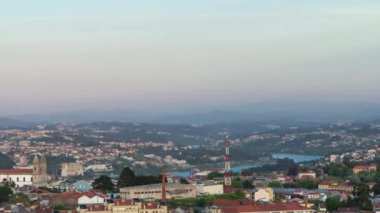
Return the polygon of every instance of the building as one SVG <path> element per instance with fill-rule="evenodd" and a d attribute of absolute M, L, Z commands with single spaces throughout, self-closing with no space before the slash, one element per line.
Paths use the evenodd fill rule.
<path fill-rule="evenodd" d="M 33 186 L 37 187 L 46 186 L 47 186 L 48 179 L 47 168 L 47 162 L 46 158 L 42 155 L 37 155 L 34 157 L 33 164 Z"/>
<path fill-rule="evenodd" d="M 33 169 L 29 168 L 31 169 L 6 169 L 0 170 L 0 178 L 1 182 L 13 182 L 15 185 L 15 187 L 19 187 L 30 186 L 33 184 Z"/>
<path fill-rule="evenodd" d="M 0 179 L 3 183 L 4 182 L 14 183 L 16 188 L 17 187 L 32 186 L 32 185 L 36 187 L 45 186 L 47 185 L 48 176 L 47 173 L 47 163 L 45 157 L 41 156 L 35 156 L 34 160 L 33 161 L 33 165 L 31 168 L 25 167 L 27 168 L 22 168 L 6 169 L 0 170 Z"/>
<path fill-rule="evenodd" d="M 214 195 L 223 194 L 224 192 L 224 188 L 223 184 L 217 184 L 213 182 L 205 182 L 201 184 L 197 184 L 196 187 L 197 191 L 197 195 Z"/>
<path fill-rule="evenodd" d="M 79 176 L 83 176 L 83 174 L 84 170 L 82 165 L 78 163 L 62 163 L 61 166 L 61 176 L 64 177 Z"/>
<path fill-rule="evenodd" d="M 88 182 L 83 180 L 79 180 L 81 181 L 78 181 L 74 183 L 73 184 L 73 190 L 77 191 L 78 192 L 87 192 L 92 190 L 92 189 L 91 183 Z"/>
<path fill-rule="evenodd" d="M 299 172 L 299 174 L 298 172 L 297 179 L 302 180 L 300 179 L 305 179 L 309 178 L 312 179 L 316 178 L 316 174 L 315 172 L 310 170 L 311 171 Z"/>
<path fill-rule="evenodd" d="M 247 190 L 245 191 L 246 197 L 247 198 L 252 199 L 255 201 L 266 202 L 270 202 L 274 200 L 274 193 L 272 188 L 255 188 L 257 189 Z"/>
<path fill-rule="evenodd" d="M 253 204 L 247 205 L 227 206 L 220 209 L 211 209 L 211 213 L 260 213 L 290 213 L 288 212 L 297 213 L 312 213 L 315 211 L 312 209 L 310 209 L 303 206 L 297 203 L 284 203 L 279 204 Z"/>
<path fill-rule="evenodd" d="M 123 200 L 117 199 L 119 200 L 114 200 L 114 203 L 100 204 L 87 205 L 83 206 L 86 208 L 80 208 L 78 212 L 81 213 L 85 213 L 89 212 L 96 213 L 168 213 L 167 206 L 156 202 L 145 202 L 147 203 L 139 202 L 135 202 L 131 200 Z"/>
<path fill-rule="evenodd" d="M 354 166 L 353 169 L 353 173 L 356 174 L 360 172 L 369 171 L 377 171 L 377 167 L 376 164 L 370 164 L 368 165 L 362 165 Z"/>
<path fill-rule="evenodd" d="M 146 185 L 129 187 L 121 188 L 120 191 L 120 195 L 122 199 L 126 199 L 128 200 L 136 198 L 143 199 L 153 199 L 160 200 L 162 197 L 162 184 L 152 184 Z M 196 185 L 183 184 L 175 183 L 166 183 L 166 198 L 168 199 L 185 198 L 189 198 L 196 197 L 197 193 Z"/>
<path fill-rule="evenodd" d="M 326 180 L 328 181 L 324 181 L 318 184 L 318 188 L 321 189 L 332 191 L 336 191 L 343 192 L 352 193 L 354 189 L 352 185 L 346 183 L 342 183 L 335 180 Z"/>
<path fill-rule="evenodd" d="M 78 205 L 82 205 L 97 204 L 102 204 L 106 203 L 106 196 L 104 194 L 92 192 L 84 192 L 86 193 L 81 193 L 81 194 L 78 198 Z"/>

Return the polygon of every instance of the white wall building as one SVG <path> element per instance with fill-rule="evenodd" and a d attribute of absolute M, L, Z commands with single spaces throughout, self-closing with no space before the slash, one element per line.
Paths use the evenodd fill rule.
<path fill-rule="evenodd" d="M 4 170 L 0 170 L 0 181 L 3 182 L 12 182 L 14 183 L 16 187 L 31 186 L 33 185 L 33 169 L 2 169 Z"/>
<path fill-rule="evenodd" d="M 78 199 L 78 205 L 82 205 L 97 204 L 102 204 L 106 203 L 106 196 L 102 194 L 97 194 L 93 193 L 89 192 L 91 193 L 85 193 L 81 196 Z"/>
<path fill-rule="evenodd" d="M 224 192 L 224 188 L 223 184 L 207 183 L 203 183 L 201 184 L 197 184 L 196 186 L 197 190 L 197 194 L 198 196 L 203 195 L 216 195 L 223 194 Z"/>

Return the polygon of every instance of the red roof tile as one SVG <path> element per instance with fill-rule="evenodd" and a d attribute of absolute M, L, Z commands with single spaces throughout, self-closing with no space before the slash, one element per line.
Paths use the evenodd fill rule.
<path fill-rule="evenodd" d="M 292 211 L 309 210 L 309 209 L 300 205 L 296 203 L 288 203 L 284 204 L 273 204 L 253 205 L 240 205 L 231 207 L 227 207 L 222 209 L 222 212 L 227 213 L 234 213 L 253 212 L 262 212 L 281 211 Z"/>
<path fill-rule="evenodd" d="M 0 174 L 31 174 L 33 173 L 33 169 L 0 169 Z"/>

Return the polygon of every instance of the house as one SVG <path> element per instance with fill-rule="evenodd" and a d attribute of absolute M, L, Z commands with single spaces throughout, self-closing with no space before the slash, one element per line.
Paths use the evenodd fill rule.
<path fill-rule="evenodd" d="M 78 181 L 73 184 L 73 190 L 77 191 L 78 192 L 87 192 L 92 190 L 92 187 L 90 183 L 86 181 L 82 180 Z"/>
<path fill-rule="evenodd" d="M 62 163 L 61 166 L 61 176 L 64 177 L 79 176 L 83 176 L 84 170 L 82 165 L 78 163 Z"/>
<path fill-rule="evenodd" d="M 352 185 L 345 183 L 339 182 L 335 180 L 326 180 L 328 181 L 324 181 L 318 184 L 318 188 L 321 189 L 332 191 L 344 192 L 351 193 L 352 193 L 354 189 Z"/>
<path fill-rule="evenodd" d="M 31 168 L 29 169 L 1 169 L 0 172 L 0 181 L 3 182 L 12 182 L 14 183 L 16 187 L 31 186 L 33 183 L 33 169 Z"/>
<path fill-rule="evenodd" d="M 360 172 L 369 171 L 377 171 L 377 167 L 376 164 L 371 164 L 367 165 L 358 165 L 353 167 L 353 173 L 356 174 Z"/>
<path fill-rule="evenodd" d="M 256 188 L 258 189 L 246 190 L 243 192 L 246 194 L 246 198 L 253 199 L 254 201 L 269 202 L 273 201 L 274 199 L 274 193 L 272 188 Z"/>
<path fill-rule="evenodd" d="M 205 182 L 201 184 L 197 184 L 196 187 L 197 191 L 197 195 L 214 195 L 223 194 L 224 192 L 224 185 L 222 184 L 218 184 L 214 182 Z"/>
<path fill-rule="evenodd" d="M 143 199 L 161 199 L 162 193 L 162 184 L 152 184 L 146 185 L 129 187 L 121 188 L 120 191 L 120 195 L 122 199 L 132 199 L 136 198 Z M 166 183 L 166 198 L 168 199 L 185 198 L 189 198 L 196 197 L 197 190 L 195 185 L 186 184 L 170 183 Z"/>
<path fill-rule="evenodd" d="M 78 205 L 99 204 L 103 204 L 106 203 L 106 195 L 100 193 L 92 192 L 84 192 L 86 193 L 81 193 L 81 194 L 78 198 Z"/>
<path fill-rule="evenodd" d="M 298 180 L 299 178 L 299 180 L 308 178 L 312 179 L 316 178 L 316 173 L 314 171 L 308 170 L 310 171 L 300 172 L 298 173 L 297 178 Z"/>

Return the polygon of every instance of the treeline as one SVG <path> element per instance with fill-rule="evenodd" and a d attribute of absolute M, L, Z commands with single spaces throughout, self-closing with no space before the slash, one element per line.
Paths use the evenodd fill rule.
<path fill-rule="evenodd" d="M 120 188 L 127 187 L 144 185 L 162 183 L 162 175 L 155 176 L 151 175 L 146 175 L 136 176 L 133 170 L 132 171 L 129 167 L 125 167 L 127 168 L 124 168 L 119 177 L 116 185 L 114 184 L 109 176 L 103 175 L 96 179 L 95 180 L 92 184 L 93 188 L 96 189 L 100 190 L 104 192 L 114 192 L 118 190 Z"/>
<path fill-rule="evenodd" d="M 0 153 L 0 169 L 8 169 L 13 168 L 13 167 L 15 164 L 11 158 L 9 156 L 2 153 Z"/>

